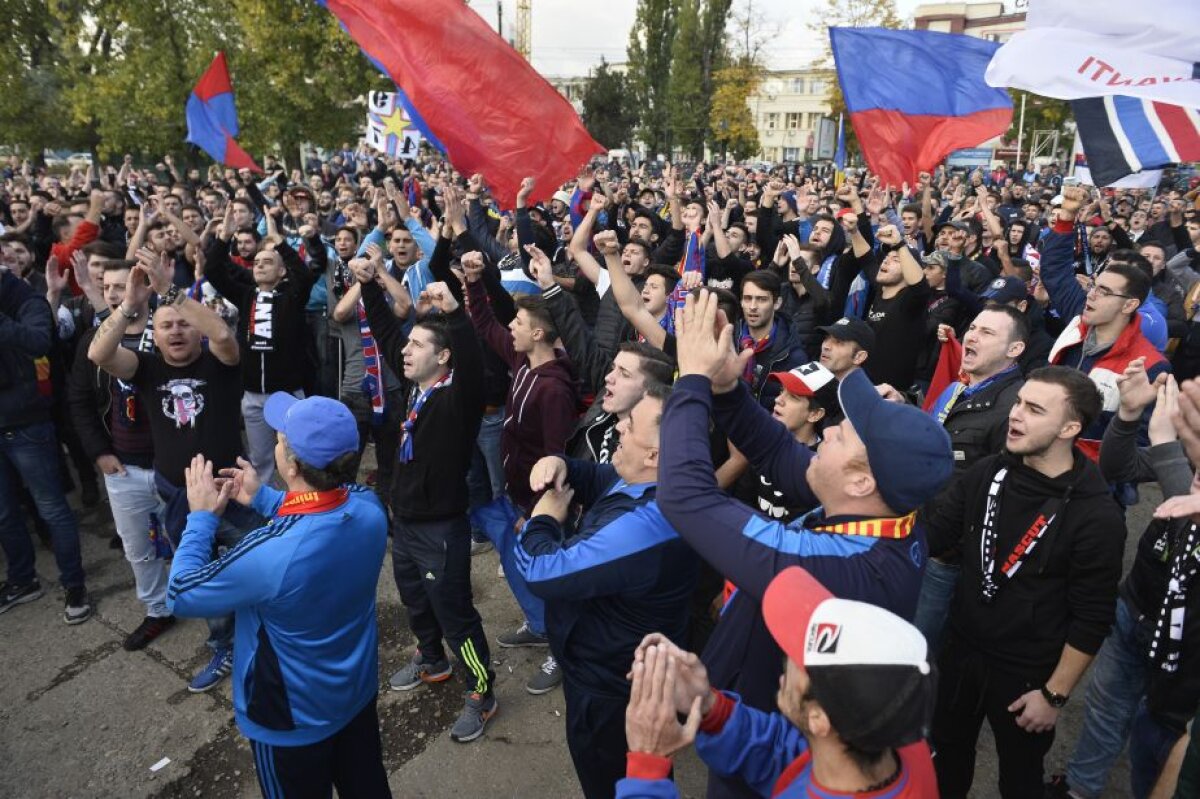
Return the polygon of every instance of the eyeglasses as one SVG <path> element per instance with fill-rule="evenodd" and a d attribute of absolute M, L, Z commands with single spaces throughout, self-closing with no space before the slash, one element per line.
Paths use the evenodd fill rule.
<path fill-rule="evenodd" d="M 1104 286 L 1093 284 L 1089 287 L 1087 292 L 1089 295 L 1094 293 L 1104 298 L 1118 297 L 1124 299 L 1135 299 L 1130 295 L 1116 292 Z"/>

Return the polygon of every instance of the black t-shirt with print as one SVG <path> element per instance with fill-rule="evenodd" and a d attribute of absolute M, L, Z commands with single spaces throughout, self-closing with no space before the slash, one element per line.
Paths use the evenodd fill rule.
<path fill-rule="evenodd" d="M 137 353 L 138 365 L 133 381 L 149 419 L 154 443 L 154 469 L 178 488 L 185 486 L 185 470 L 198 452 L 214 463 L 214 471 L 235 465 L 237 457 L 243 454 L 240 432 L 242 387 L 240 366 L 225 366 L 212 352 L 204 350 L 196 361 L 181 367 L 170 366 L 157 354 Z"/>

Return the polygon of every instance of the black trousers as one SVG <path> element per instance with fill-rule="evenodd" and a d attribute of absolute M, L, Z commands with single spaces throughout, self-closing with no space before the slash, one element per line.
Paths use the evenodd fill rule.
<path fill-rule="evenodd" d="M 931 739 L 935 752 L 934 762 L 941 799 L 965 799 L 971 787 L 975 768 L 977 739 L 985 717 L 994 733 L 999 764 L 999 792 L 1002 799 L 1026 799 L 1043 795 L 1043 759 L 1054 741 L 1054 731 L 1030 734 L 1016 725 L 1016 715 L 1006 710 L 1010 704 L 1028 691 L 1038 689 L 1043 684 L 999 670 L 983 654 L 953 635 L 943 648 L 939 663 L 940 676 Z"/>
<path fill-rule="evenodd" d="M 568 679 L 563 685 L 566 702 L 566 737 L 573 763 L 586 799 L 613 799 L 616 783 L 625 776 L 627 747 L 625 731 L 625 715 L 628 699 L 590 694 L 573 687 Z"/>
<path fill-rule="evenodd" d="M 468 670 L 471 689 L 484 695 L 491 691 L 494 679 L 490 664 L 490 654 L 480 615 L 474 605 L 470 580 L 471 558 L 471 534 L 469 520 L 464 516 L 431 522 L 397 518 L 394 522 L 393 551 L 393 570 L 396 583 L 421 653 L 430 658 L 444 657 L 443 639 L 449 644 L 455 655 Z"/>
<path fill-rule="evenodd" d="M 392 799 L 383 762 L 376 702 L 374 697 L 342 730 L 330 737 L 313 744 L 293 747 L 274 746 L 251 740 L 260 789 L 265 799 L 330 799 L 335 786 L 340 799 Z"/>

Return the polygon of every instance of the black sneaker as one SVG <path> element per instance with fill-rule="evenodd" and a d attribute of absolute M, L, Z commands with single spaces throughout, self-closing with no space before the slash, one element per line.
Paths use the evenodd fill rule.
<path fill-rule="evenodd" d="M 526 687 L 527 692 L 532 695 L 541 695 L 551 691 L 562 683 L 563 677 L 561 668 L 553 656 L 548 656 L 533 677 L 527 682 Z"/>
<path fill-rule="evenodd" d="M 127 651 L 136 651 L 141 650 L 176 623 L 176 618 L 172 615 L 164 617 L 145 617 L 141 624 L 123 641 L 123 648 Z"/>
<path fill-rule="evenodd" d="M 549 646 L 547 636 L 538 635 L 530 629 L 527 622 L 523 622 L 519 628 L 512 632 L 497 636 L 497 643 L 504 648 L 531 647 L 545 647 Z"/>
<path fill-rule="evenodd" d="M 27 584 L 16 584 L 7 582 L 0 584 L 0 614 L 5 612 L 20 604 L 32 602 L 43 596 L 44 592 L 39 581 L 35 580 Z"/>
<path fill-rule="evenodd" d="M 82 623 L 89 619 L 92 613 L 92 608 L 89 601 L 86 589 L 82 586 L 67 589 L 65 607 L 63 616 L 65 624 L 74 625 Z"/>

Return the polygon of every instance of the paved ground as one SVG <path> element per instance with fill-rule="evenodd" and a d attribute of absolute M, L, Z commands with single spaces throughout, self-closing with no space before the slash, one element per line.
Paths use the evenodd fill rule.
<path fill-rule="evenodd" d="M 209 797 L 227 799 L 258 796 L 250 751 L 233 724 L 229 683 L 204 696 L 187 693 L 185 682 L 207 659 L 204 623 L 185 621 L 141 653 L 125 653 L 120 642 L 141 620 L 143 610 L 134 597 L 132 576 L 120 551 L 107 548 L 113 528 L 106 504 L 80 515 L 85 565 L 96 614 L 89 623 L 69 628 L 61 622 L 62 596 L 53 579 L 57 574 L 50 552 L 39 547 L 38 566 L 48 596 L 0 616 L 0 797 L 15 799 L 115 797 Z M 537 650 L 492 650 L 500 709 L 485 738 L 467 746 L 451 742 L 446 733 L 462 703 L 460 679 L 407 694 L 381 693 L 380 710 L 385 759 L 394 795 L 399 798 L 499 799 L 503 797 L 580 797 L 564 742 L 562 691 L 535 698 L 525 693 L 523 683 L 542 660 Z M 389 562 L 385 562 L 378 589 L 381 634 L 380 685 L 411 656 L 412 639 L 392 580 Z M 494 551 L 474 558 L 473 585 L 489 637 L 516 625 L 520 615 L 498 573 Z M 1060 723 L 1060 736 L 1047 764 L 1056 771 L 1068 756 L 1081 720 L 1081 688 Z M 980 742 L 975 798 L 995 797 L 995 755 L 986 728 Z M 690 754 L 677 762 L 675 776 L 685 797 L 703 796 L 704 770 Z M 1145 489 L 1146 500 L 1130 514 L 1127 560 L 1158 494 Z M 1123 761 L 1114 772 L 1107 798 L 1126 796 L 1129 774 Z M 155 773 L 149 769 L 164 757 L 171 762 Z"/>

